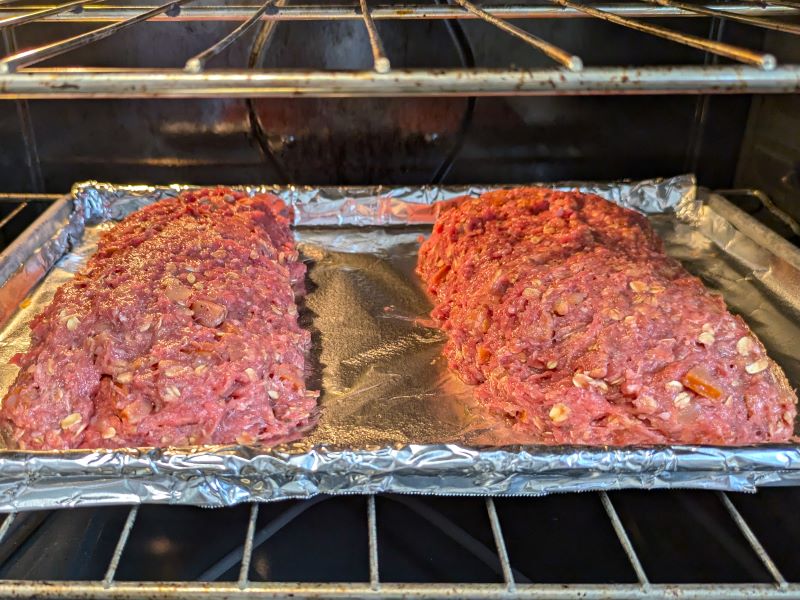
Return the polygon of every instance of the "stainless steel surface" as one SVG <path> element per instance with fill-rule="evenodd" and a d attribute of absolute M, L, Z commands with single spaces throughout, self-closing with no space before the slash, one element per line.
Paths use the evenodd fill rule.
<path fill-rule="evenodd" d="M 371 14 L 374 20 L 435 20 L 452 19 L 465 20 L 478 19 L 478 16 L 454 5 L 404 4 L 399 6 L 376 5 L 371 7 Z M 361 20 L 361 14 L 350 5 L 314 5 L 281 7 L 273 13 L 262 16 L 262 20 L 277 22 L 290 22 L 318 20 L 335 21 Z M 244 21 L 252 15 L 254 6 L 248 4 L 210 5 L 202 6 L 186 6 L 174 17 L 160 15 L 153 17 L 152 21 L 192 22 L 197 21 Z M 87 6 L 79 13 L 64 13 L 47 16 L 43 22 L 76 22 L 83 23 L 117 21 L 124 20 L 148 9 L 152 5 L 120 5 L 103 3 L 103 5 Z M 555 8 L 544 4 L 518 4 L 501 6 L 481 6 L 487 13 L 502 19 L 583 19 L 587 16 L 579 10 Z M 595 8 L 622 16 L 648 18 L 696 17 L 696 14 L 670 6 L 649 6 L 642 2 L 604 2 L 592 4 Z M 798 16 L 798 6 L 786 6 L 783 2 L 771 1 L 767 4 L 742 2 L 721 3 L 715 2 L 697 5 L 714 10 L 722 9 L 731 14 L 769 17 Z M 0 15 L 14 16 L 35 9 L 35 5 L 23 5 L 0 2 Z M 12 0 L 17 3 L 23 0 Z"/>
<path fill-rule="evenodd" d="M 0 60 L 0 73 L 6 74 L 15 72 L 18 68 L 31 65 L 101 40 L 140 22 L 145 21 L 153 16 L 167 12 L 180 6 L 192 0 L 174 0 L 170 2 L 119 22 L 107 25 L 101 28 L 34 48 L 15 53 Z"/>
<path fill-rule="evenodd" d="M 391 67 L 390 62 L 386 55 L 383 45 L 372 18 L 370 9 L 366 0 L 360 0 L 360 10 L 368 35 L 373 58 L 373 68 L 378 73 L 388 73 Z"/>
<path fill-rule="evenodd" d="M 186 70 L 192 72 L 199 72 L 203 70 L 208 61 L 219 54 L 238 39 L 258 22 L 261 18 L 274 4 L 274 0 L 266 0 L 251 16 L 229 34 L 209 48 L 187 60 L 185 66 Z"/>
<path fill-rule="evenodd" d="M 218 98 L 355 97 L 490 96 L 507 94 L 547 96 L 613 94 L 744 94 L 797 93 L 800 89 L 800 66 L 780 66 L 771 71 L 753 67 L 722 65 L 706 67 L 650 67 L 641 68 L 607 67 L 587 68 L 578 72 L 555 69 L 539 70 L 523 70 L 455 69 L 446 71 L 394 70 L 387 74 L 373 72 L 209 71 L 197 74 L 173 70 L 147 71 L 123 71 L 112 69 L 68 68 L 27 70 L 0 76 L 0 99 L 159 98 Z"/>
<path fill-rule="evenodd" d="M 722 42 L 718 42 L 668 29 L 660 26 L 637 21 L 611 13 L 607 13 L 592 6 L 568 0 L 550 0 L 556 4 L 583 12 L 593 17 L 636 30 L 719 55 L 742 63 L 756 65 L 767 70 L 773 70 L 777 64 L 776 58 L 771 54 L 753 51 Z"/>
<path fill-rule="evenodd" d="M 534 47 L 556 62 L 573 71 L 580 71 L 583 67 L 583 63 L 580 58 L 536 36 L 532 35 L 517 27 L 508 23 L 484 10 L 467 0 L 454 0 L 466 10 L 478 17 Z"/>

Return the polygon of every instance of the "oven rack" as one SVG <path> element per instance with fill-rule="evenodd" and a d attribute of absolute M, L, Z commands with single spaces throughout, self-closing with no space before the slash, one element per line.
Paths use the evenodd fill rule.
<path fill-rule="evenodd" d="M 53 5 L 17 5 L 18 0 L 0 2 L 0 27 L 3 31 L 6 54 L 0 61 L 0 99 L 289 97 L 296 96 L 319 97 L 476 96 L 507 95 L 688 94 L 791 93 L 800 92 L 800 64 L 782 64 L 774 54 L 677 31 L 654 22 L 663 17 L 690 17 L 737 21 L 756 28 L 800 35 L 800 3 L 795 0 L 757 0 L 692 4 L 677 0 L 641 0 L 637 2 L 593 4 L 578 0 L 542 0 L 538 3 L 483 7 L 469 0 L 451 0 L 451 5 L 380 5 L 363 0 L 343 6 L 284 5 L 283 0 L 268 0 L 256 6 L 236 5 L 193 6 L 194 0 L 173 0 L 157 6 L 115 6 L 96 0 L 75 0 Z M 395 20 L 478 19 L 528 44 L 531 52 L 545 55 L 554 66 L 543 68 L 496 68 L 394 69 L 381 41 L 380 28 Z M 311 20 L 361 20 L 372 51 L 373 69 L 362 70 L 206 69 L 207 63 L 260 23 L 290 23 Z M 40 63 L 109 37 L 145 21 L 241 21 L 233 31 L 197 55 L 185 57 L 185 68 L 151 69 L 146 68 L 40 67 Z M 585 67 L 583 58 L 513 24 L 518 19 L 574 19 L 597 19 L 703 51 L 707 56 L 706 64 L 632 67 L 619 65 Z M 96 23 L 100 26 L 86 32 L 22 50 L 17 48 L 14 28 L 33 23 Z M 715 61 L 721 57 L 732 62 L 720 64 Z"/>
<path fill-rule="evenodd" d="M 5 597 L 28 598 L 200 598 L 300 597 L 315 598 L 471 598 L 490 599 L 583 598 L 589 600 L 603 598 L 631 599 L 648 598 L 718 599 L 749 598 L 794 598 L 800 596 L 800 584 L 787 581 L 726 493 L 718 491 L 718 498 L 755 555 L 771 576 L 773 583 L 729 584 L 653 584 L 650 580 L 607 492 L 597 492 L 597 496 L 636 576 L 637 584 L 541 584 L 516 582 L 493 498 L 484 499 L 487 518 L 493 535 L 496 556 L 502 572 L 503 583 L 491 584 L 461 583 L 425 584 L 389 583 L 381 581 L 378 548 L 378 530 L 380 523 L 373 495 L 368 496 L 366 516 L 368 537 L 369 581 L 346 583 L 251 582 L 249 572 L 254 548 L 286 520 L 303 510 L 288 511 L 257 532 L 258 503 L 251 504 L 248 523 L 240 554 L 234 552 L 222 559 L 216 570 L 221 573 L 239 565 L 239 576 L 237 582 L 158 582 L 154 581 L 124 582 L 115 580 L 115 575 L 122 560 L 128 538 L 136 523 L 138 505 L 130 508 L 102 581 L 40 581 L 0 580 L 0 593 Z M 0 527 L 0 544 L 13 524 L 17 513 L 10 513 Z"/>

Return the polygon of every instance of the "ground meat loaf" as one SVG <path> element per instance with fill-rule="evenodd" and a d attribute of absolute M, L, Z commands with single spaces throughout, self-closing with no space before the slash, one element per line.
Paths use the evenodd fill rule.
<path fill-rule="evenodd" d="M 26 449 L 45 449 L 267 442 L 288 436 L 309 422 L 318 393 L 305 390 L 304 367 L 311 336 L 298 326 L 295 293 L 301 290 L 305 267 L 298 259 L 289 225 L 291 212 L 278 198 L 268 195 L 248 196 L 226 189 L 185 192 L 175 199 L 158 202 L 135 212 L 101 236 L 96 253 L 73 279 L 58 290 L 50 306 L 32 321 L 32 343 L 28 351 L 14 357 L 21 371 L 5 397 L 0 412 L 0 428 L 8 446 Z"/>
<path fill-rule="evenodd" d="M 444 205 L 431 235 L 420 250 L 418 269 L 436 303 L 432 315 L 449 336 L 444 351 L 452 369 L 465 382 L 476 385 L 476 396 L 488 406 L 509 416 L 515 427 L 534 442 L 615 445 L 663 443 L 730 444 L 785 441 L 792 435 L 797 399 L 781 369 L 767 357 L 764 348 L 740 317 L 728 313 L 723 300 L 663 253 L 661 242 L 643 216 L 593 195 L 534 188 L 494 192 Z"/>

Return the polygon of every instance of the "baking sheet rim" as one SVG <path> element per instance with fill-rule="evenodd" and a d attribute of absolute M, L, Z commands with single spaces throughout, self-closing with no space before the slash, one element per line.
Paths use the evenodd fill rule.
<path fill-rule="evenodd" d="M 200 506 L 226 506 L 248 501 L 264 501 L 309 497 L 319 494 L 350 494 L 384 492 L 447 495 L 490 495 L 533 496 L 556 492 L 632 488 L 690 488 L 753 491 L 760 485 L 800 485 L 800 444 L 777 444 L 750 446 L 651 446 L 647 447 L 521 446 L 472 448 L 450 444 L 409 445 L 358 450 L 330 446 L 257 448 L 229 446 L 213 446 L 188 448 L 40 451 L 0 450 L 0 512 L 72 505 L 138 504 L 144 502 L 193 504 Z M 199 494 L 206 502 L 172 489 L 177 493 L 147 495 L 126 493 L 125 488 L 149 483 L 159 471 L 178 473 L 183 467 L 191 470 L 180 477 L 201 482 L 210 477 L 223 477 L 231 484 L 238 480 L 247 490 L 233 496 L 223 493 L 218 502 L 209 502 L 208 489 Z M 101 467 L 92 480 L 102 490 L 67 499 L 47 497 L 47 490 L 88 478 L 87 468 Z M 760 232 L 759 224 L 745 213 L 715 194 L 707 194 L 706 199 L 718 198 L 741 219 L 736 228 L 751 239 Z M 28 229 L 47 225 L 48 217 L 74 198 L 70 194 L 54 202 Z M 24 482 L 35 483 L 17 504 L 9 484 Z M 358 461 L 359 455 L 382 456 L 394 464 L 379 467 Z M 576 466 L 547 466 L 566 453 L 581 457 Z M 559 476 L 573 477 L 569 484 L 549 482 L 545 478 Z M 787 258 L 800 265 L 800 250 L 788 246 L 791 256 Z M 438 469 L 436 458 L 443 453 L 450 457 L 445 468 Z M 638 453 L 640 458 L 631 465 L 621 455 Z M 505 482 L 494 480 L 488 493 L 486 477 L 505 478 Z M 261 492 L 252 485 L 253 479 L 264 482 Z M 493 464 L 503 463 L 503 470 L 485 469 Z M 11 246 L 0 255 L 1 262 L 11 253 Z M 42 457 L 57 465 L 37 464 Z M 328 476 L 344 480 L 332 486 Z M 422 479 L 411 485 L 405 481 L 408 477 Z M 740 224 L 752 225 L 749 234 Z M 153 186 L 126 186 L 143 190 Z M 122 457 L 115 465 L 109 458 Z M 22 235 L 14 243 L 25 243 Z M 346 473 L 361 480 L 341 476 Z"/>

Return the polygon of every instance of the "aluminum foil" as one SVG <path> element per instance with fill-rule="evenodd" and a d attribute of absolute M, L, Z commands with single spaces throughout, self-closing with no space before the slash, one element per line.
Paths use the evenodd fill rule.
<path fill-rule="evenodd" d="M 473 402 L 471 391 L 450 373 L 441 357 L 442 335 L 427 318 L 430 304 L 413 272 L 419 236 L 428 234 L 436 215 L 436 201 L 504 186 L 368 188 L 255 187 L 242 187 L 250 192 L 271 191 L 295 206 L 296 236 L 309 267 L 308 294 L 300 313 L 314 340 L 308 386 L 322 391 L 320 423 L 305 439 L 276 448 L 212 447 L 51 452 L 0 451 L 0 511 L 111 504 L 154 503 L 214 506 L 331 494 L 390 492 L 450 495 L 537 495 L 556 492 L 627 488 L 695 488 L 754 491 L 758 485 L 800 485 L 800 447 L 791 444 L 736 448 L 712 447 L 592 448 L 524 446 L 504 422 Z M 725 297 L 731 309 L 742 314 L 795 385 L 800 376 L 800 253 L 720 198 L 697 189 L 690 175 L 670 179 L 619 183 L 562 183 L 552 187 L 590 191 L 648 214 L 671 254 Z M 95 247 L 98 234 L 120 218 L 148 203 L 178 194 L 185 186 L 119 186 L 92 182 L 76 185 L 71 195 L 58 202 L 0 256 L 0 388 L 3 393 L 17 373 L 7 360 L 29 344 L 29 320 L 51 299 L 55 289 L 83 265 Z"/>

